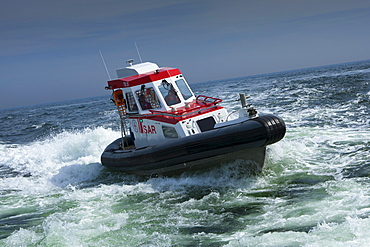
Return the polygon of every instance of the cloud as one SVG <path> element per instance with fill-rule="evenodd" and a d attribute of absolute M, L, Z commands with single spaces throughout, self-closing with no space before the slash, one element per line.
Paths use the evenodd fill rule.
<path fill-rule="evenodd" d="M 109 0 L 105 1 L 98 0 L 54 1 L 37 0 L 33 1 L 16 0 L 12 1 L 5 0 L 0 11 L 0 20 L 1 24 L 0 29 L 3 37 L 0 41 L 0 46 L 7 48 L 2 50 L 0 55 L 5 56 L 14 55 L 38 51 L 42 49 L 49 49 L 52 47 L 65 46 L 69 42 L 77 42 L 82 39 L 97 39 L 97 41 L 109 38 L 115 40 L 138 36 L 142 38 L 149 37 L 165 30 L 175 22 L 184 14 L 184 7 L 189 6 L 197 7 L 196 1 L 152 1 L 148 0 L 128 1 Z"/>
<path fill-rule="evenodd" d="M 128 1 L 116 0 L 66 0 L 62 1 L 54 0 L 34 0 L 30 1 L 26 0 L 3 0 L 0 12 L 0 21 L 43 21 L 52 19 L 57 20 L 66 20 L 70 19 L 79 20 L 94 20 L 104 18 L 109 18 L 124 15 L 128 15 L 147 10 L 153 10 L 164 7 L 164 6 L 173 5 L 173 1 L 159 0 L 155 1 L 147 0 Z M 185 2 L 183 1 L 175 1 L 178 2 Z"/>

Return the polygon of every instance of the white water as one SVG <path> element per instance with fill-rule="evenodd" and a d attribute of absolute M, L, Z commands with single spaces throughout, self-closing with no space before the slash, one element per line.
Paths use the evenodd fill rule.
<path fill-rule="evenodd" d="M 356 149 L 366 146 L 370 136 L 367 131 L 349 132 L 345 130 L 330 131 L 318 128 L 300 128 L 288 133 L 284 140 L 270 147 L 263 176 L 244 178 L 238 170 L 226 168 L 172 178 L 154 178 L 141 182 L 130 176 L 119 174 L 103 175 L 99 159 L 102 149 L 120 133 L 100 128 L 78 132 L 64 132 L 45 140 L 8 149 L 2 146 L 1 163 L 5 163 L 26 176 L 8 177 L 0 181 L 0 191 L 13 191 L 6 196 L 6 202 L 1 204 L 1 217 L 22 212 L 25 217 L 28 210 L 31 216 L 39 212 L 48 216 L 37 225 L 16 231 L 9 237 L 3 240 L 4 244 L 11 246 L 40 243 L 44 246 L 91 246 L 118 245 L 122 239 L 129 247 L 146 243 L 150 246 L 169 246 L 177 241 L 178 228 L 200 229 L 214 220 L 218 228 L 222 224 L 220 214 L 225 216 L 228 208 L 237 208 L 252 204 L 262 205 L 257 211 L 243 215 L 237 220 L 246 226 L 231 235 L 220 230 L 221 234 L 197 232 L 192 238 L 216 238 L 230 243 L 226 246 L 364 246 L 369 240 L 370 221 L 367 216 L 370 210 L 370 189 L 367 177 L 356 177 L 344 180 L 341 171 L 360 161 L 367 162 L 369 158 L 363 153 L 356 153 Z M 191 198 L 189 190 L 199 194 L 196 198 Z M 179 241 L 185 241 L 180 232 Z M 106 182 L 111 180 L 116 181 L 113 185 Z M 327 180 L 326 176 L 335 178 Z"/>

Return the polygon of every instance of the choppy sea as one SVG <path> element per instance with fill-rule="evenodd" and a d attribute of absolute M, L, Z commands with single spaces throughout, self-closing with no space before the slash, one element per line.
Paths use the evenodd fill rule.
<path fill-rule="evenodd" d="M 239 107 L 237 93 L 242 92 L 252 97 L 248 100 L 258 111 L 277 114 L 285 120 L 288 132 L 283 140 L 268 147 L 265 166 L 261 174 L 255 175 L 244 173 L 238 163 L 227 164 L 210 170 L 183 174 L 176 177 L 141 178 L 107 170 L 100 163 L 100 156 L 105 146 L 120 136 L 119 115 L 107 96 L 0 110 L 0 246 L 237 246 L 368 246 L 370 240 L 370 60 L 351 63 L 201 83 L 191 85 L 195 93 L 223 98 L 222 104 L 231 112 Z"/>

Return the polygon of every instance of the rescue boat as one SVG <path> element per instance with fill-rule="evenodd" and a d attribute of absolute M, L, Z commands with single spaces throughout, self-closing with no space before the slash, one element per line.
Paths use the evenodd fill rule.
<path fill-rule="evenodd" d="M 266 146 L 277 142 L 284 137 L 286 130 L 284 121 L 277 115 L 258 113 L 254 107 L 247 104 L 245 94 L 240 94 L 241 107 L 238 112 L 238 118 L 230 120 L 230 114 L 224 107 L 220 106 L 222 99 L 208 96 L 194 94 L 182 73 L 177 68 L 161 67 L 154 63 L 148 62 L 133 64 L 133 60 L 128 60 L 128 66 L 117 70 L 117 79 L 109 80 L 106 89 L 112 90 L 112 98 L 117 108 L 120 118 L 123 135 L 106 147 L 101 157 L 102 166 L 120 170 L 127 173 L 146 176 L 179 174 L 188 170 L 205 169 L 240 160 L 254 172 L 261 171 L 265 161 Z"/>

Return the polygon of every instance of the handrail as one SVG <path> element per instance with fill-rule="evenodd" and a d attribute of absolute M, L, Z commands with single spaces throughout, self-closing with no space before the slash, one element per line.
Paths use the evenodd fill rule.
<path fill-rule="evenodd" d="M 213 104 L 215 105 L 223 101 L 222 99 L 211 97 L 209 96 L 199 95 L 196 97 L 196 101 L 197 101 L 207 104 Z M 211 101 L 208 100 L 211 99 Z"/>
<path fill-rule="evenodd" d="M 148 110 L 153 114 L 149 115 L 144 115 L 147 117 L 157 116 L 161 115 L 176 118 L 180 118 L 193 114 L 197 114 L 195 113 L 210 109 L 216 106 L 209 106 L 209 107 L 193 109 L 186 111 L 177 112 L 173 112 L 169 113 L 168 111 Z"/>

